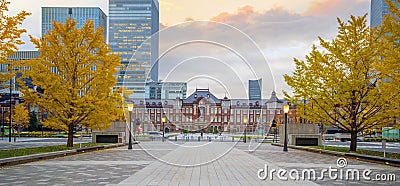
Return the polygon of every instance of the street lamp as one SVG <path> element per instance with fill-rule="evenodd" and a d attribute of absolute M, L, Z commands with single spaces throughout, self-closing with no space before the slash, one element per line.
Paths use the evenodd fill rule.
<path fill-rule="evenodd" d="M 247 122 L 247 118 L 244 118 L 243 120 L 245 125 L 244 132 L 244 143 L 246 143 L 246 136 Z"/>
<path fill-rule="evenodd" d="M 271 128 L 274 128 L 274 137 L 273 142 L 277 142 L 277 123 L 275 119 L 273 119 L 272 123 Z"/>
<path fill-rule="evenodd" d="M 129 115 L 129 129 L 128 127 L 129 133 L 129 138 L 128 149 L 132 149 L 132 131 L 131 133 L 132 125 L 132 118 L 133 104 L 128 104 L 127 107 L 128 107 Z"/>
<path fill-rule="evenodd" d="M 167 118 L 163 117 L 160 119 L 162 120 L 162 124 L 163 136 L 163 143 L 165 139 L 164 131 L 165 132 L 164 124 L 166 120 L 166 119 Z"/>
<path fill-rule="evenodd" d="M 288 151 L 287 148 L 287 117 L 289 110 L 289 105 L 284 105 L 283 108 L 285 116 L 285 127 L 284 134 L 285 132 L 284 137 L 284 146 L 283 151 L 287 152 Z"/>

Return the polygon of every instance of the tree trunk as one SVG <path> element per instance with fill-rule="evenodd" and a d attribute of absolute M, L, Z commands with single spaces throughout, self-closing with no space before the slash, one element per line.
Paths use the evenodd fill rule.
<path fill-rule="evenodd" d="M 73 147 L 73 141 L 74 127 L 71 123 L 69 126 L 68 124 L 68 134 L 67 147 Z"/>
<path fill-rule="evenodd" d="M 357 132 L 356 130 L 352 130 L 351 133 L 351 138 L 350 151 L 355 152 L 356 152 L 357 146 Z"/>

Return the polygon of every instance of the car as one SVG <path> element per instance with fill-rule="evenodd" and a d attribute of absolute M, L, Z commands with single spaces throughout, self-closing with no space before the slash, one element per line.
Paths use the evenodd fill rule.
<path fill-rule="evenodd" d="M 163 137 L 163 133 L 158 131 L 152 131 L 148 132 L 149 137 L 152 138 L 162 138 Z M 164 138 L 168 138 L 168 135 L 164 133 Z"/>

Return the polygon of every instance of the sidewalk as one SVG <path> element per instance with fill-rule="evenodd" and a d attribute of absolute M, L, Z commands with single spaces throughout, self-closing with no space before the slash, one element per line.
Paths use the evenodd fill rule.
<path fill-rule="evenodd" d="M 309 181 L 282 181 L 275 177 L 273 180 L 260 180 L 257 175 L 258 170 L 263 168 L 266 163 L 270 170 L 273 169 L 279 170 L 278 166 L 272 162 L 265 161 L 237 149 L 233 147 L 233 143 L 204 143 L 188 142 L 167 154 L 157 159 L 160 161 L 155 161 L 146 167 L 119 183 L 118 185 L 268 185 L 318 185 Z M 150 147 L 142 146 L 145 149 Z M 152 153 L 150 148 L 148 152 Z"/>

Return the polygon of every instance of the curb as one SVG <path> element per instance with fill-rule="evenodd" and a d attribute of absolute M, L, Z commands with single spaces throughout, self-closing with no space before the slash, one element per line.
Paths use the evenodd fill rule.
<path fill-rule="evenodd" d="M 400 160 L 396 159 L 389 158 L 385 158 L 376 156 L 367 155 L 352 153 L 339 152 L 327 150 L 310 148 L 301 146 L 298 146 L 288 145 L 288 149 L 289 148 L 301 150 L 317 153 L 321 153 L 336 156 L 340 156 L 351 157 L 361 160 L 377 163 L 382 163 L 386 165 L 397 167 L 400 167 Z M 281 144 L 275 143 L 271 143 L 272 145 L 277 146 L 284 146 Z"/>
<path fill-rule="evenodd" d="M 88 152 L 107 149 L 121 147 L 119 146 L 124 146 L 127 144 L 120 143 L 118 144 L 104 145 L 88 147 L 80 148 L 69 150 L 61 151 L 51 152 L 21 156 L 6 158 L 0 159 L 0 167 L 9 166 L 27 163 L 37 161 L 56 158 L 61 157 L 78 154 Z"/>

